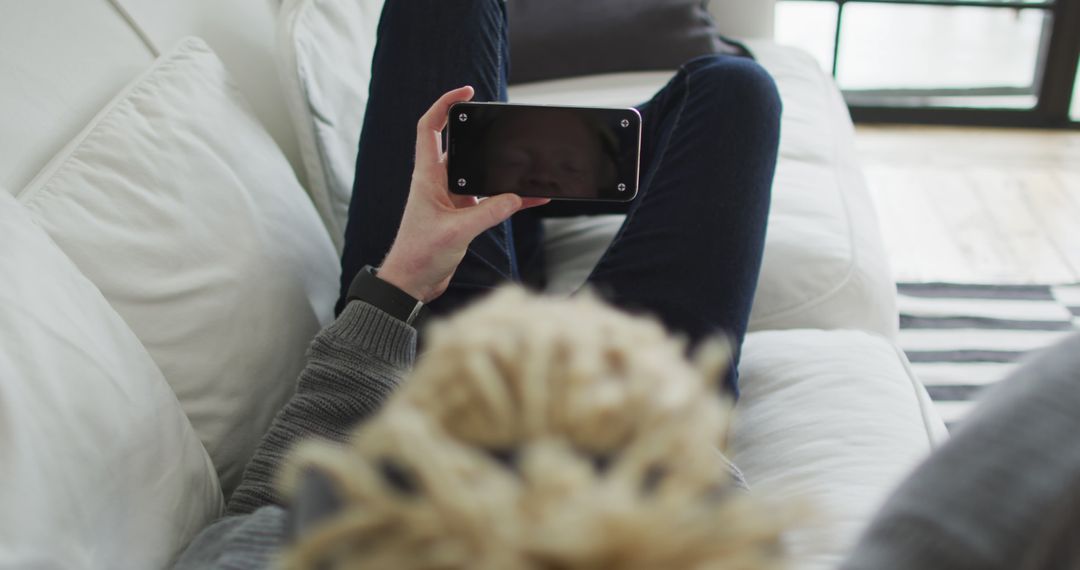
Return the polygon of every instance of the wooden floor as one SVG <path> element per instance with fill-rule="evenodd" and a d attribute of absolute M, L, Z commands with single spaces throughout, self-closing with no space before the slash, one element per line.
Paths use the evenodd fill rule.
<path fill-rule="evenodd" d="M 933 281 L 978 283 L 1080 283 L 1080 132 L 1038 131 L 927 127 L 859 126 L 856 139 L 872 193 L 876 200 L 886 242 L 898 281 Z"/>

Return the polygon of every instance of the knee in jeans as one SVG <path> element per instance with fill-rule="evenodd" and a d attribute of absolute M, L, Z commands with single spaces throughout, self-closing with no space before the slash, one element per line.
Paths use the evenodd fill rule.
<path fill-rule="evenodd" d="M 691 75 L 692 89 L 715 101 L 738 106 L 741 112 L 751 112 L 757 110 L 768 115 L 779 116 L 782 106 L 776 83 L 768 71 L 755 61 L 748 58 L 723 55 L 709 55 L 696 58 L 684 66 Z"/>

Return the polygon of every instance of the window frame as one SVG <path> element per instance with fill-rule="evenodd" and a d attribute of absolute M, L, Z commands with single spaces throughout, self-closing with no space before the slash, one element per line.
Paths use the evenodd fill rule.
<path fill-rule="evenodd" d="M 833 55 L 832 76 L 836 78 L 840 63 L 841 34 L 845 6 L 849 4 L 882 4 L 953 7 L 976 7 L 1002 9 L 1037 9 L 1047 12 L 1047 26 L 1039 52 L 1033 86 L 1039 89 L 1001 87 L 997 88 L 903 89 L 861 90 L 845 94 L 849 109 L 855 122 L 882 123 L 911 123 L 998 126 L 1036 128 L 1080 128 L 1080 121 L 1075 121 L 1069 116 L 1072 96 L 1080 97 L 1080 92 L 1073 94 L 1080 57 L 1080 0 L 1039 0 L 1027 2 L 1010 0 L 799 0 L 805 2 L 831 3 L 837 6 L 836 26 L 833 38 Z M 1032 109 L 981 108 L 930 106 L 907 106 L 867 103 L 867 99 L 889 96 L 942 96 L 946 95 L 1034 95 L 1038 100 Z"/>

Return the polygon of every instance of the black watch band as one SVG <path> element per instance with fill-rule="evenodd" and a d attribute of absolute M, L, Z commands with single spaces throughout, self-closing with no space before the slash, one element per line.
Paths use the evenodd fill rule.
<path fill-rule="evenodd" d="M 377 277 L 375 269 L 369 265 L 363 267 L 353 279 L 347 294 L 347 303 L 356 300 L 361 300 L 414 327 L 418 327 L 427 313 L 427 309 L 423 303 L 395 286 Z"/>

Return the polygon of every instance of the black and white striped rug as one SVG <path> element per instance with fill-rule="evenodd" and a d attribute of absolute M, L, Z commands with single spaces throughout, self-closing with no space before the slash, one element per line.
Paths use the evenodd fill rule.
<path fill-rule="evenodd" d="M 1080 285 L 979 285 L 928 283 L 902 283 L 897 286 L 901 322 L 900 345 L 907 355 L 917 376 L 926 386 L 941 416 L 950 427 L 956 425 L 972 408 L 974 399 L 980 391 L 1005 377 L 1026 353 L 1043 348 L 1080 329 Z"/>

